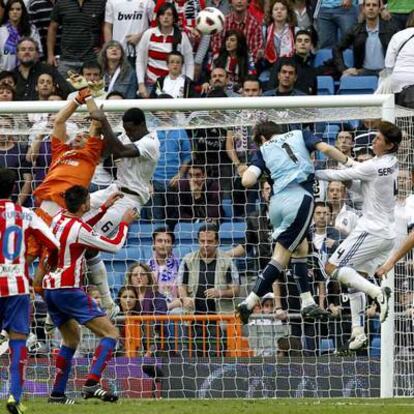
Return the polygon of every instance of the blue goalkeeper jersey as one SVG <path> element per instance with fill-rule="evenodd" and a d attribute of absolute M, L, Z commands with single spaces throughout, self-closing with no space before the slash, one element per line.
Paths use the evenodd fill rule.
<path fill-rule="evenodd" d="M 304 186 L 312 194 L 312 186 L 314 178 L 314 166 L 312 161 L 310 155 L 315 149 L 315 145 L 322 140 L 307 131 L 294 130 L 284 134 L 279 135 L 275 135 L 268 141 L 262 145 L 252 161 L 252 165 L 256 166 L 263 172 L 267 171 L 273 181 L 273 194 L 281 193 L 288 185 L 296 184 Z"/>

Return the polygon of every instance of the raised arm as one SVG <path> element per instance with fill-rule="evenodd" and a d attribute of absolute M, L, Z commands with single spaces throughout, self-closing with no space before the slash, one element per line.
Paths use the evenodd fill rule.
<path fill-rule="evenodd" d="M 348 157 L 335 147 L 324 142 L 320 142 L 314 145 L 318 151 L 320 151 L 326 155 L 327 157 L 345 165 L 346 166 L 351 166 L 356 162 L 352 160 L 354 159 Z"/>

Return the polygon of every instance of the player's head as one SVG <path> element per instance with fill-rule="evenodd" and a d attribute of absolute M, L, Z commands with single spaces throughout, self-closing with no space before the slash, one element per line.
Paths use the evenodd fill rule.
<path fill-rule="evenodd" d="M 143 132 L 146 131 L 146 121 L 144 112 L 138 108 L 129 108 L 124 114 L 122 119 L 123 123 L 123 127 L 127 136 L 133 141 L 135 141 L 139 139 L 143 136 Z"/>
<path fill-rule="evenodd" d="M 257 146 L 261 146 L 265 142 L 271 139 L 275 135 L 279 135 L 283 134 L 287 132 L 287 128 L 285 125 L 277 124 L 272 121 L 264 121 L 256 124 L 253 131 L 254 140 Z"/>
<path fill-rule="evenodd" d="M 88 132 L 80 130 L 76 124 L 69 122 L 66 125 L 66 133 L 67 137 L 66 144 L 71 146 L 72 148 L 77 149 L 83 148 L 86 144 L 88 135 Z"/>
<path fill-rule="evenodd" d="M 377 135 L 373 141 L 372 145 L 374 154 L 378 156 L 388 153 L 392 153 L 397 152 L 400 144 L 402 140 L 402 133 L 401 129 L 394 124 L 390 122 L 386 121 L 382 121 L 379 123 Z"/>
<path fill-rule="evenodd" d="M 74 214 L 81 213 L 83 214 L 90 210 L 90 201 L 89 190 L 81 185 L 76 185 L 69 188 L 64 194 L 64 196 L 66 207 L 69 212 Z"/>
<path fill-rule="evenodd" d="M 7 199 L 11 197 L 17 178 L 16 172 L 13 170 L 5 168 L 0 168 L 0 199 Z"/>
<path fill-rule="evenodd" d="M 153 249 L 156 255 L 157 256 L 166 258 L 170 256 L 172 251 L 173 246 L 175 242 L 175 238 L 174 234 L 168 226 L 160 227 L 155 229 L 152 235 L 153 243 Z"/>

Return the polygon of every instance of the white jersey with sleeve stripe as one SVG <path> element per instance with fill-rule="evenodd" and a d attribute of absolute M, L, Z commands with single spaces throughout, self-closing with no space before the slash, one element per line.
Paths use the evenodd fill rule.
<path fill-rule="evenodd" d="M 87 249 L 92 248 L 99 250 L 110 252 L 116 252 L 121 249 L 126 239 L 128 228 L 125 222 L 120 223 L 117 234 L 112 238 L 108 238 L 95 232 L 92 227 L 103 215 L 107 211 L 101 209 L 86 222 L 79 218 L 69 215 L 64 211 L 59 213 L 53 218 L 51 226 L 53 232 L 60 242 L 61 248 L 59 252 L 57 270 L 50 272 L 43 278 L 43 289 L 80 288 L 83 284 L 84 268 L 85 264 L 84 256 Z"/>
<path fill-rule="evenodd" d="M 150 132 L 137 141 L 133 142 L 130 139 L 125 133 L 121 134 L 118 139 L 125 145 L 135 145 L 141 154 L 137 157 L 127 158 L 121 158 L 116 160 L 117 172 L 117 179 L 114 183 L 120 188 L 125 187 L 139 195 L 143 205 L 149 200 L 150 196 L 149 192 L 151 180 L 160 156 L 160 144 L 156 132 Z"/>
<path fill-rule="evenodd" d="M 385 155 L 375 157 L 362 163 L 357 163 L 350 168 L 342 170 L 318 170 L 315 175 L 318 179 L 343 181 L 354 180 L 360 180 L 360 191 L 363 197 L 362 216 L 359 220 L 355 230 L 362 231 L 387 239 L 395 239 L 394 217 L 396 186 L 396 181 L 398 173 L 398 160 L 394 154 L 383 154 Z"/>
<path fill-rule="evenodd" d="M 29 294 L 29 284 L 28 267 L 26 261 L 26 246 L 29 235 L 32 235 L 51 251 L 56 251 L 60 246 L 59 242 L 53 234 L 51 230 L 42 219 L 29 209 L 16 205 L 9 200 L 0 200 L 0 297 L 6 297 Z"/>

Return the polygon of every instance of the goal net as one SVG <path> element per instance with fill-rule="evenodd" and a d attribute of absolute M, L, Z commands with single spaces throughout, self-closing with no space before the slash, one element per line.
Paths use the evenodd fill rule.
<path fill-rule="evenodd" d="M 258 121 L 271 120 L 293 129 L 308 129 L 330 144 L 337 142 L 341 149 L 362 160 L 369 155 L 376 122 L 380 119 L 394 121 L 404 130 L 404 140 L 399 152 L 401 173 L 399 181 L 400 237 L 407 233 L 410 214 L 414 217 L 414 204 L 406 203 L 412 191 L 412 177 L 414 128 L 412 111 L 394 107 L 392 96 L 362 96 L 327 97 L 245 98 L 170 100 L 108 101 L 102 102 L 115 132 L 122 131 L 122 114 L 127 108 L 140 107 L 145 111 L 148 128 L 157 131 L 161 144 L 161 158 L 154 177 L 152 199 L 141 211 L 141 219 L 130 227 L 126 244 L 118 254 L 102 253 L 114 299 L 121 305 L 123 311 L 116 321 L 121 333 L 121 339 L 113 359 L 104 373 L 103 383 L 122 397 L 208 398 L 345 397 L 412 396 L 414 381 L 414 278 L 412 256 L 403 259 L 387 281 L 395 290 L 395 310 L 381 327 L 375 305 L 367 302 L 365 330 L 369 340 L 367 349 L 351 354 L 346 350 L 351 328 L 348 291 L 325 277 L 323 266 L 332 251 L 319 236 L 313 238 L 314 251 L 309 255 L 309 276 L 316 302 L 333 312 L 329 322 L 314 322 L 301 319 L 299 295 L 291 269 L 255 310 L 248 325 L 241 327 L 232 310 L 248 293 L 260 271 L 270 258 L 272 243 L 266 208 L 268 189 L 265 183 L 247 192 L 240 184 L 240 172 L 255 150 L 252 140 L 252 128 Z M 63 106 L 64 102 L 0 103 L 0 162 L 17 169 L 20 181 L 15 197 L 28 185 L 32 192 L 45 176 L 50 160 L 50 138 L 54 114 Z M 203 300 L 207 289 L 215 289 L 214 267 L 202 263 L 204 283 L 198 279 L 195 310 L 179 299 L 180 282 L 194 276 L 182 264 L 184 258 L 200 249 L 199 229 L 207 223 L 217 225 L 219 252 L 231 252 L 222 271 L 228 284 L 234 287 L 234 297 Z M 46 306 L 37 295 L 33 302 L 32 330 L 28 343 L 30 355 L 25 388 L 28 396 L 46 396 L 50 391 L 54 374 L 54 359 L 61 341 L 58 332 L 45 330 Z M 353 193 L 339 187 L 340 199 L 322 181 L 314 187 L 316 200 L 332 206 L 325 211 L 326 228 L 338 227 L 342 235 L 351 229 L 351 219 L 360 216 L 361 200 Z M 78 397 L 98 340 L 82 328 L 82 340 L 76 356 L 68 393 Z M 98 167 L 91 185 L 91 191 L 105 187 L 114 179 L 117 163 L 109 158 Z M 150 281 L 131 289 L 127 281 L 137 262 L 148 263 L 152 271 L 153 287 Z M 0 347 L 0 399 L 7 395 L 8 351 L 4 342 Z M 90 122 L 83 108 L 69 120 L 83 130 L 87 130 Z M 316 168 L 335 167 L 320 154 L 314 154 Z M 342 223 L 334 221 L 342 207 L 347 212 Z M 30 193 L 25 199 L 26 206 L 35 206 Z M 88 286 L 90 294 L 100 300 L 93 286 Z M 154 232 L 164 237 L 156 242 Z"/>

